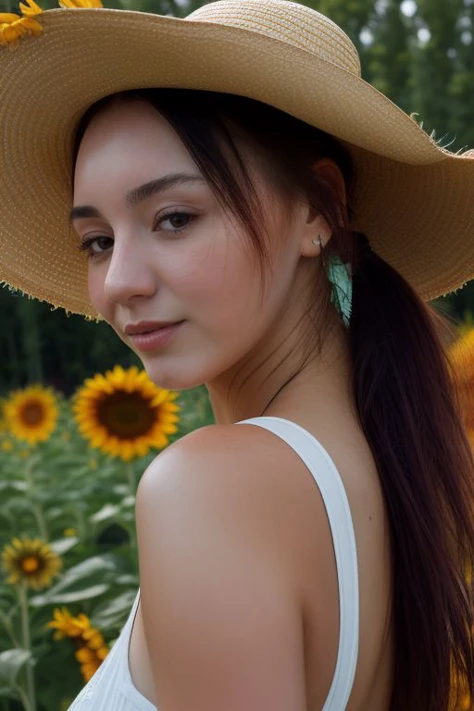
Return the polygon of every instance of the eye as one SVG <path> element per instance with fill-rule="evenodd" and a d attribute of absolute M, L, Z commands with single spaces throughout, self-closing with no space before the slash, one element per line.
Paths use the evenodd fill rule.
<path fill-rule="evenodd" d="M 112 247 L 113 243 L 113 238 L 103 235 L 102 236 L 90 237 L 85 237 L 82 241 L 78 248 L 81 251 L 85 251 L 90 258 L 100 255 Z"/>
<path fill-rule="evenodd" d="M 171 223 L 175 223 L 175 229 L 171 230 L 166 229 L 163 231 L 168 232 L 177 233 L 183 231 L 187 228 L 192 221 L 197 218 L 197 216 L 186 212 L 174 210 L 170 210 L 156 217 L 152 230 L 156 231 L 159 225 L 161 225 L 164 221 L 168 221 Z"/>

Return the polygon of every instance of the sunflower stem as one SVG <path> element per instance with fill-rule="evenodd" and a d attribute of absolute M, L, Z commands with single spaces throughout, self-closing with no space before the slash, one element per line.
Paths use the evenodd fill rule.
<path fill-rule="evenodd" d="M 127 471 L 128 483 L 130 495 L 134 497 L 136 496 L 136 481 L 134 468 L 132 463 L 128 463 L 126 467 Z M 135 524 L 133 520 L 129 527 L 129 531 L 130 545 L 133 550 L 136 551 L 137 545 Z"/>
<path fill-rule="evenodd" d="M 130 462 L 127 466 L 127 470 L 128 482 L 131 496 L 135 496 L 136 494 L 136 486 L 135 473 L 133 465 Z"/>
<path fill-rule="evenodd" d="M 4 613 L 0 611 L 0 619 L 14 647 L 21 648 L 22 646 L 21 642 L 16 638 L 11 621 L 9 619 Z"/>
<path fill-rule="evenodd" d="M 28 598 L 27 591 L 27 584 L 23 580 L 18 587 L 18 592 L 21 614 L 21 622 L 23 642 L 23 648 L 31 653 L 31 644 L 29 620 Z M 36 711 L 34 680 L 34 673 L 31 658 L 26 665 L 27 687 L 28 707 L 29 711 Z"/>
<path fill-rule="evenodd" d="M 26 464 L 24 471 L 24 477 L 28 486 L 28 498 L 29 498 L 32 510 L 39 532 L 40 537 L 46 542 L 49 540 L 47 527 L 45 517 L 41 506 L 34 500 L 35 488 L 35 483 L 32 474 L 32 463 L 31 461 Z"/>
<path fill-rule="evenodd" d="M 31 707 L 29 698 L 25 692 L 20 686 L 16 685 L 15 688 L 19 695 L 24 707 L 25 711 L 31 711 Z"/>
<path fill-rule="evenodd" d="M 45 542 L 49 542 L 49 537 L 45 519 L 43 512 L 40 506 L 36 502 L 31 502 L 34 516 L 39 530 L 40 536 Z"/>

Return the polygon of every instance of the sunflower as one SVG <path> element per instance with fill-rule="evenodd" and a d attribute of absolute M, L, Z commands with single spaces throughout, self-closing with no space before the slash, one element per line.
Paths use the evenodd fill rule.
<path fill-rule="evenodd" d="M 5 413 L 4 415 L 5 400 L 2 398 L 0 398 L 0 433 L 1 433 L 5 432 L 7 428 L 6 426 Z"/>
<path fill-rule="evenodd" d="M 68 609 L 64 607 L 61 609 L 55 607 L 53 614 L 53 620 L 47 623 L 47 627 L 55 629 L 55 632 L 53 636 L 55 640 L 60 640 L 66 637 L 73 638 L 80 638 L 86 630 L 91 628 L 89 617 L 82 613 L 76 617 L 72 616 Z"/>
<path fill-rule="evenodd" d="M 4 404 L 4 414 L 7 428 L 17 439 L 24 440 L 32 444 L 48 440 L 56 425 L 58 414 L 58 409 L 55 396 L 50 389 L 37 385 L 13 392 Z"/>
<path fill-rule="evenodd" d="M 471 703 L 471 699 L 468 687 L 467 681 L 464 676 L 455 673 L 453 663 L 451 666 L 451 683 L 449 705 L 449 711 L 469 711 L 473 708 Z"/>
<path fill-rule="evenodd" d="M 464 328 L 460 331 L 461 337 L 452 344 L 448 354 L 452 370 L 453 381 L 458 395 L 462 418 L 469 437 L 474 446 L 474 327 L 469 328 Z"/>
<path fill-rule="evenodd" d="M 59 0 L 59 5 L 64 8 L 102 8 L 103 6 L 101 0 Z"/>
<path fill-rule="evenodd" d="M 5 582 L 15 584 L 25 581 L 30 588 L 39 589 L 50 586 L 53 578 L 59 571 L 62 566 L 61 558 L 51 549 L 49 545 L 40 539 L 14 538 L 10 544 L 5 545 L 2 554 L 2 563 L 4 570 L 10 575 Z"/>
<path fill-rule="evenodd" d="M 126 370 L 116 365 L 113 370 L 86 380 L 84 385 L 77 393 L 74 399 L 73 410 L 80 433 L 89 440 L 92 447 L 99 449 L 109 455 L 119 457 L 126 461 L 147 454 L 150 448 L 164 448 L 168 443 L 168 435 L 176 433 L 177 427 L 179 406 L 173 402 L 179 394 L 159 387 L 149 379 L 145 371 L 140 371 L 134 366 Z"/>
<path fill-rule="evenodd" d="M 58 640 L 68 637 L 74 640 L 77 648 L 75 655 L 81 666 L 81 671 L 85 681 L 88 682 L 107 655 L 109 650 L 100 631 L 91 625 L 90 619 L 83 612 L 76 617 L 72 616 L 66 607 L 61 609 L 56 608 L 53 613 L 53 620 L 48 622 L 46 626 L 55 629 L 54 639 Z"/>
<path fill-rule="evenodd" d="M 80 663 L 81 671 L 85 682 L 89 681 L 97 670 L 108 653 L 108 649 L 106 647 L 102 647 L 96 650 L 84 645 L 77 650 L 75 654 L 76 658 Z"/>

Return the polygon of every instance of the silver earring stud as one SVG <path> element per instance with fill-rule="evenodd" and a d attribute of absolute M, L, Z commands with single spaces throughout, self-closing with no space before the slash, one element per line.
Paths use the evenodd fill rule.
<path fill-rule="evenodd" d="M 324 267 L 325 263 L 324 248 L 320 235 L 319 234 L 317 240 L 312 239 L 312 243 L 316 245 L 314 246 L 319 246 L 322 264 Z"/>

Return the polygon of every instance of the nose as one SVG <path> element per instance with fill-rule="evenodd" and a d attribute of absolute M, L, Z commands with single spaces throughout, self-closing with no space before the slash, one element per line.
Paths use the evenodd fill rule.
<path fill-rule="evenodd" d="M 104 283 L 104 295 L 110 301 L 122 305 L 126 305 L 132 300 L 142 297 L 151 297 L 156 293 L 157 285 L 157 279 L 152 267 L 152 263 L 142 245 L 132 237 L 120 240 L 116 236 Z"/>

